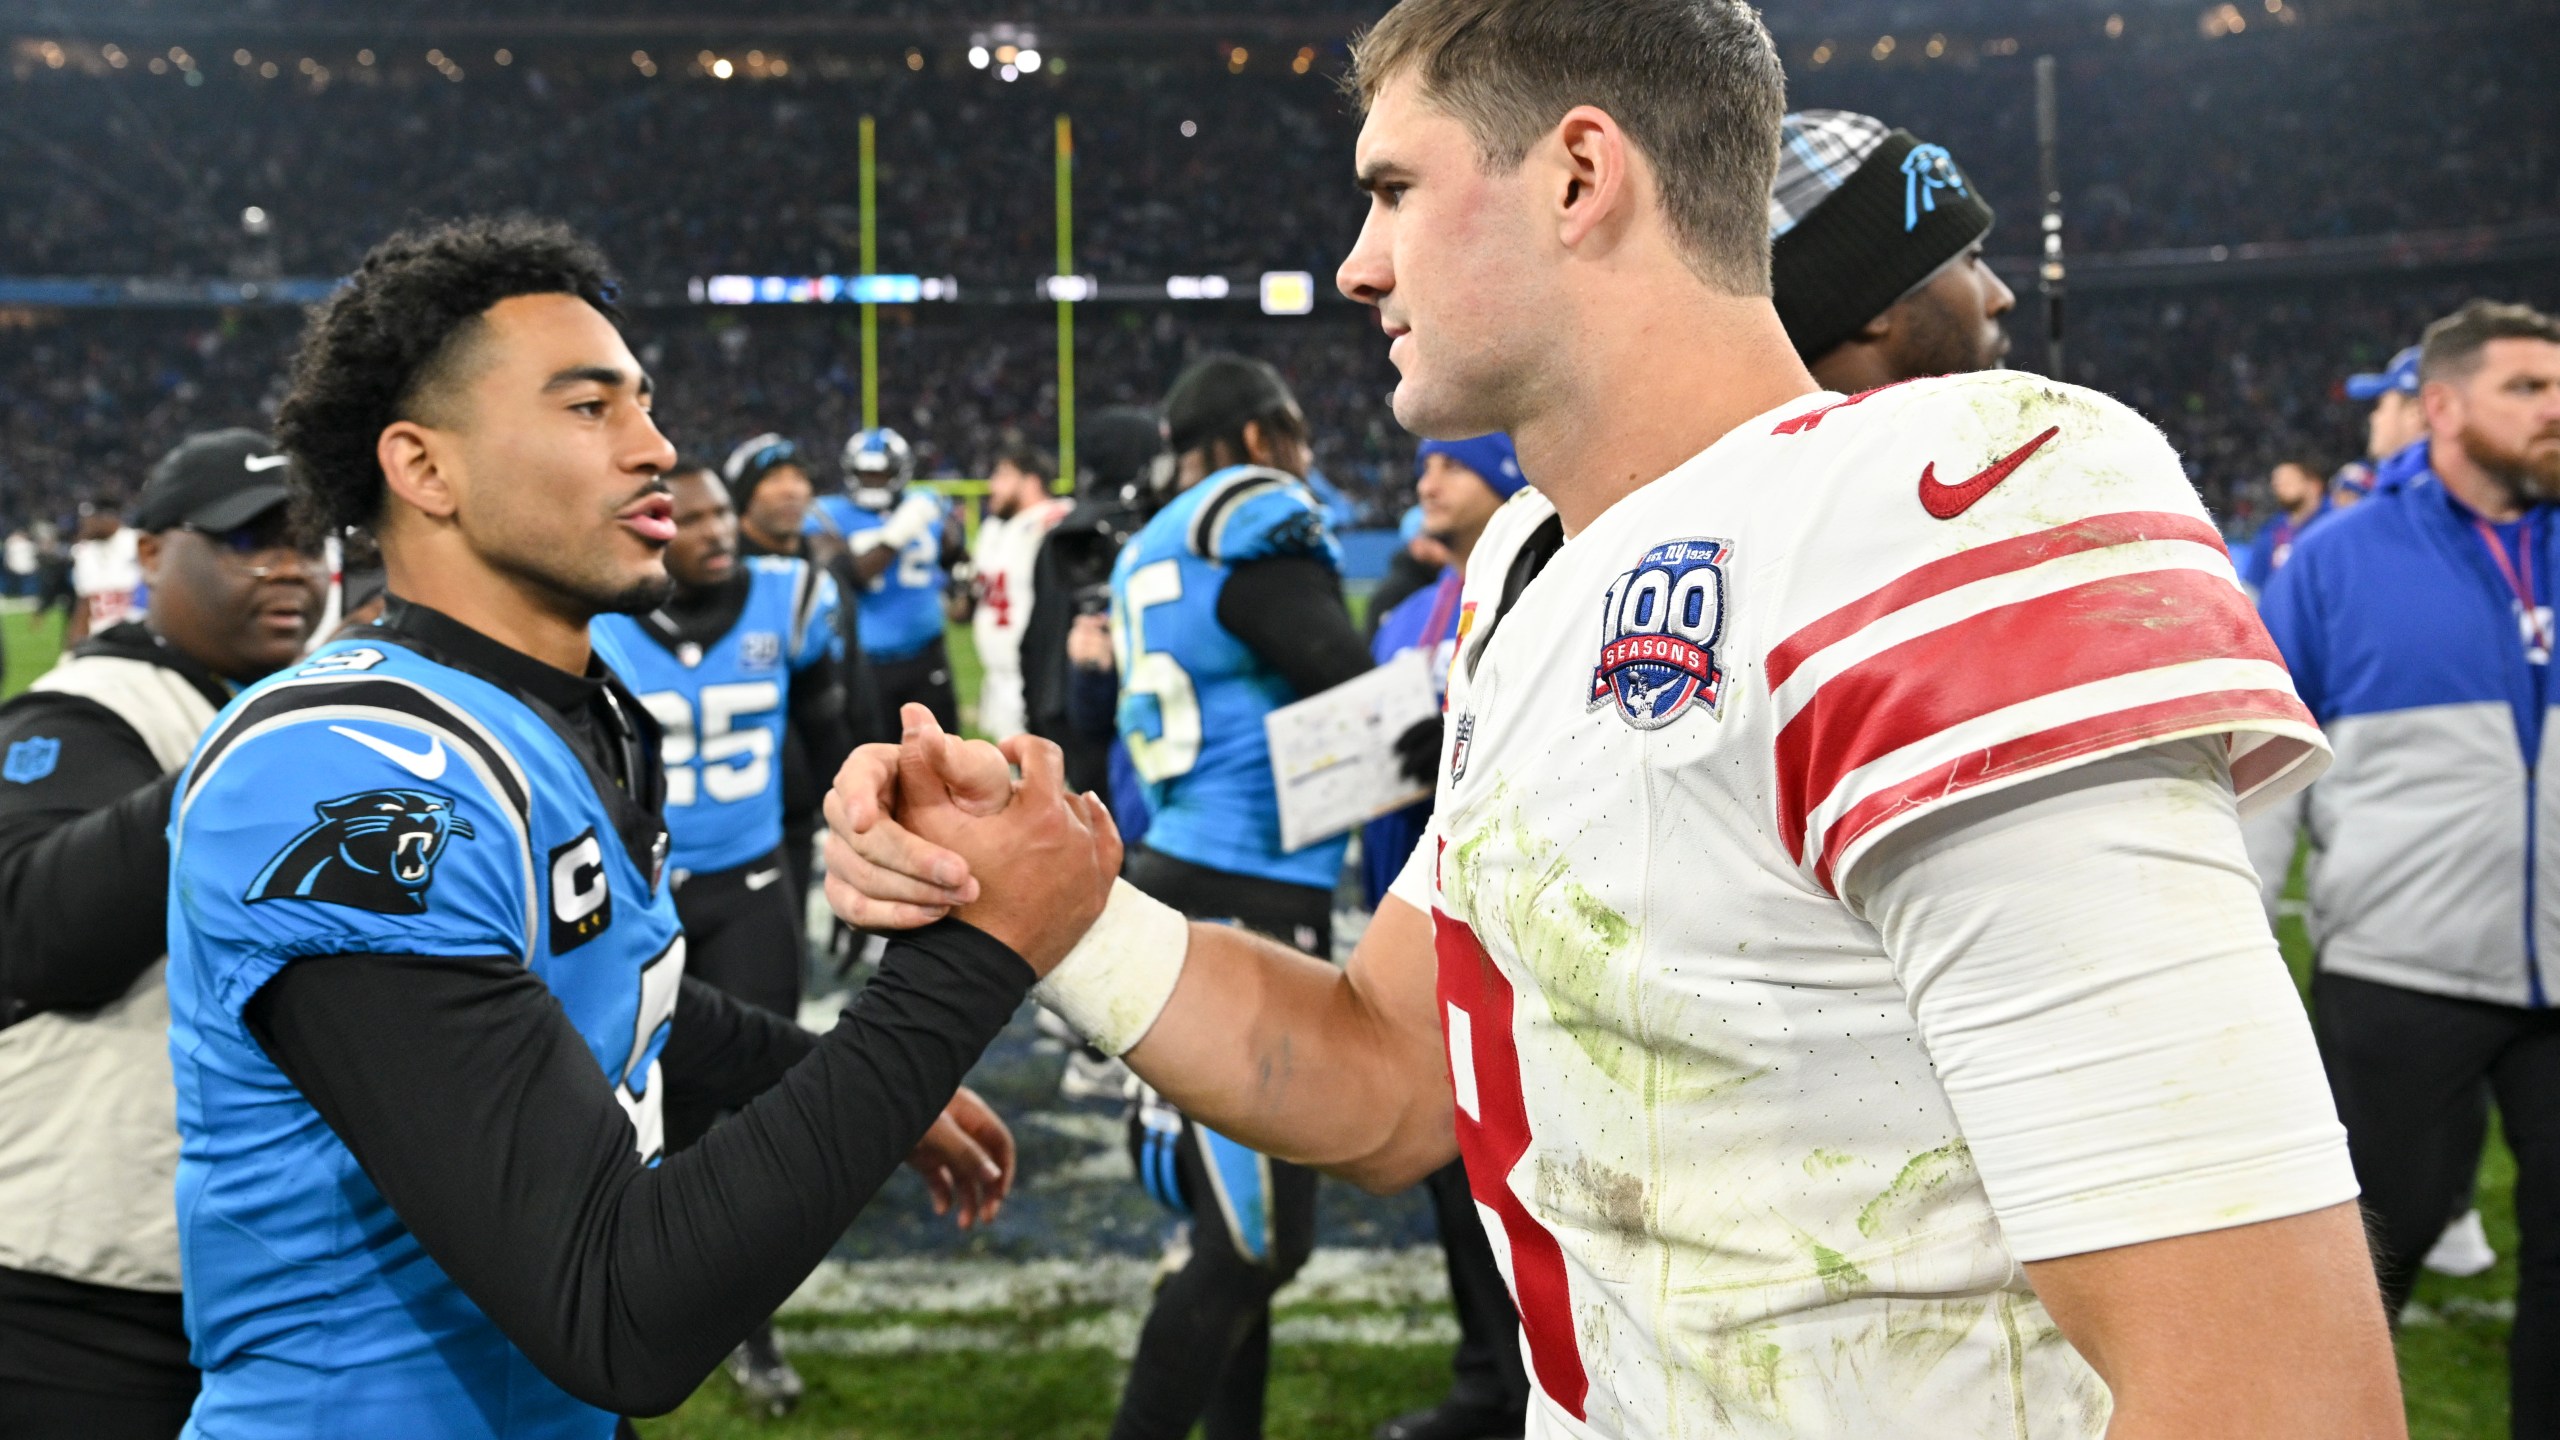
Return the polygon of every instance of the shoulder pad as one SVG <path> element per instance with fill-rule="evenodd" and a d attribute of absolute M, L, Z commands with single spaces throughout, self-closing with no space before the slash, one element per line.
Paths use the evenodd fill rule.
<path fill-rule="evenodd" d="M 1240 467 L 1203 482 L 1204 491 L 1186 529 L 1186 542 L 1194 554 L 1215 563 L 1226 564 L 1291 555 L 1310 555 L 1338 562 L 1337 553 L 1318 504 L 1302 483 L 1282 472 L 1259 467 Z"/>

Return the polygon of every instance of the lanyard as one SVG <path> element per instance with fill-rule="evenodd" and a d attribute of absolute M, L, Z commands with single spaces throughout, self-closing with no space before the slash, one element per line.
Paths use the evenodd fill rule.
<path fill-rule="evenodd" d="M 2520 555 L 2513 561 L 2493 528 L 2484 520 L 2474 517 L 2475 529 L 2489 549 L 2496 567 L 2517 600 L 2524 625 L 2529 632 L 2528 659 L 2531 664 L 2548 664 L 2552 643 L 2541 609 L 2536 602 L 2533 569 L 2534 528 L 2532 515 L 2529 511 L 2522 521 Z"/>

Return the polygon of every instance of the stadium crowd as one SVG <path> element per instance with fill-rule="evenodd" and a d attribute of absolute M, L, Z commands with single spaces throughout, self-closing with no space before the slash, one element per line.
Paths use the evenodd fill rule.
<path fill-rule="evenodd" d="M 1358 222 L 1346 164 L 1354 123 L 1321 65 L 1293 75 L 1282 61 L 1234 75 L 1196 56 L 1095 62 L 1005 85 L 970 69 L 910 71 L 893 57 L 846 64 L 843 79 L 805 62 L 780 79 L 714 82 L 671 53 L 659 78 L 643 77 L 624 55 L 529 53 L 453 84 L 407 55 L 368 67 L 334 55 L 325 87 L 203 56 L 206 85 L 126 70 L 99 77 L 38 68 L 18 80 L 13 123 L 0 145 L 0 254 L 13 274 L 340 275 L 386 221 L 523 207 L 613 237 L 626 279 L 643 291 L 673 291 L 700 275 L 844 273 L 859 252 L 852 137 L 862 114 L 879 116 L 880 269 L 1020 287 L 1055 267 L 1051 121 L 1062 112 L 1077 121 L 1076 263 L 1108 280 L 1298 268 L 1329 275 Z M 2063 124 L 2071 246 L 2079 253 L 2368 235 L 2550 219 L 2560 213 L 2560 101 L 2543 82 L 2560 58 L 2548 26 L 2501 33 L 2451 25 L 2363 27 L 2065 51 Z M 1895 66 L 1844 57 L 1793 67 L 1793 104 L 1893 115 L 1961 152 L 2008 228 L 1993 238 L 1994 254 L 2028 253 L 2036 193 L 2032 74 L 2025 56 Z M 251 205 L 266 211 L 271 234 L 245 235 L 238 218 Z"/>
<path fill-rule="evenodd" d="M 2236 535 L 2265 514 L 2264 479 L 2275 463 L 2296 457 L 2329 470 L 2362 455 L 2361 409 L 2340 388 L 2346 375 L 2376 368 L 2465 295 L 2485 290 L 2548 306 L 2560 298 L 2545 270 L 2515 267 L 2466 280 L 2100 292 L 2073 303 L 2070 378 L 2122 397 L 2170 433 L 2209 504 Z M 223 312 L 83 312 L 0 332 L 0 514 L 15 524 L 62 519 L 84 498 L 129 496 L 152 461 L 187 433 L 224 423 L 262 423 L 272 412 L 299 317 L 283 309 Z M 1389 523 L 1409 504 L 1411 443 L 1384 405 L 1393 378 L 1370 318 L 1330 306 L 1303 320 L 1223 319 L 1203 307 L 1093 306 L 1079 327 L 1079 403 L 1089 406 L 1151 399 L 1188 358 L 1222 349 L 1268 357 L 1293 383 L 1310 417 L 1317 467 L 1353 497 L 1367 523 Z M 850 429 L 859 409 L 858 341 L 849 315 L 784 306 L 731 311 L 643 310 L 634 319 L 635 340 L 663 379 L 665 423 L 682 442 L 714 448 L 767 429 L 817 442 Z M 925 475 L 979 474 L 1008 444 L 1055 442 L 1055 349 L 1042 311 L 926 311 L 882 324 L 884 412 L 913 440 Z M 2019 315 L 2011 364 L 2037 368 L 2039 316 Z"/>

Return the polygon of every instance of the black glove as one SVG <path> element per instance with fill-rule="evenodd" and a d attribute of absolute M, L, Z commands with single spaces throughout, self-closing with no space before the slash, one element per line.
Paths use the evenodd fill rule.
<path fill-rule="evenodd" d="M 1400 773 L 1412 783 L 1428 788 L 1435 787 L 1438 764 L 1444 736 L 1445 718 L 1436 714 L 1415 724 L 1396 740 L 1394 748 L 1398 756 Z"/>

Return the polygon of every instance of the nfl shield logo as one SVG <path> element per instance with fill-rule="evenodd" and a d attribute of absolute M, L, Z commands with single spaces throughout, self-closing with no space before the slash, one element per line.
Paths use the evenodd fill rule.
<path fill-rule="evenodd" d="M 1613 700 L 1622 716 L 1639 730 L 1664 727 L 1695 706 L 1718 713 L 1727 677 L 1717 659 L 1727 601 L 1725 566 L 1732 549 L 1729 541 L 1699 538 L 1671 542 L 1648 549 L 1636 567 L 1618 577 L 1604 596 L 1602 648 L 1588 700 L 1592 709 Z"/>
<path fill-rule="evenodd" d="M 61 746 L 58 738 L 44 737 L 31 737 L 14 743 L 8 748 L 4 761 L 0 761 L 0 777 L 14 783 L 27 784 L 43 779 L 56 769 Z"/>

